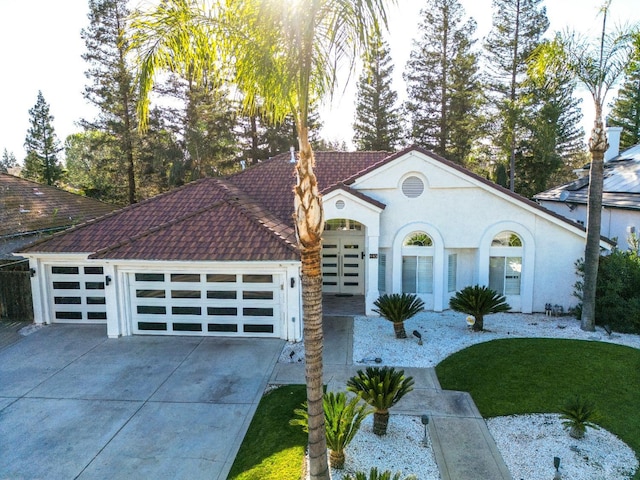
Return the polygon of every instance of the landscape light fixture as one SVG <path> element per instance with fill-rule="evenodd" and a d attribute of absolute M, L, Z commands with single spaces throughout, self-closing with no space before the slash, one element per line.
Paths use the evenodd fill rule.
<path fill-rule="evenodd" d="M 554 457 L 554 460 L 553 460 L 556 471 L 554 475 L 553 480 L 560 480 L 563 478 L 562 477 L 559 471 L 560 463 L 560 457 Z"/>
<path fill-rule="evenodd" d="M 424 426 L 424 436 L 422 442 L 423 446 L 428 446 L 427 430 L 427 426 L 429 422 L 429 418 L 427 414 L 423 414 L 421 417 L 421 422 Z"/>
<path fill-rule="evenodd" d="M 608 324 L 604 324 L 603 327 L 608 336 L 611 336 L 612 331 L 611 328 Z"/>
<path fill-rule="evenodd" d="M 415 329 L 412 333 L 418 340 L 418 345 L 423 345 L 422 336 L 420 332 L 416 330 Z"/>

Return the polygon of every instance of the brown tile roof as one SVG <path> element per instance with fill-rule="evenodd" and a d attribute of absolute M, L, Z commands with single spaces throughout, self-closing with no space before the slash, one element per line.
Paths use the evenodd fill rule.
<path fill-rule="evenodd" d="M 0 237 L 11 236 L 64 228 L 102 216 L 118 208 L 94 199 L 71 193 L 52 186 L 44 185 L 4 173 L 0 173 Z"/>
<path fill-rule="evenodd" d="M 291 213 L 293 208 L 294 165 L 290 163 L 290 154 L 282 154 L 225 179 L 206 178 L 137 204 L 112 213 L 98 220 L 81 225 L 25 248 L 22 252 L 83 252 L 91 254 L 91 258 L 109 258 L 147 260 L 293 260 L 298 258 L 295 235 Z M 578 228 L 574 223 L 437 155 L 417 147 L 412 147 L 391 155 L 383 152 L 316 152 L 316 173 L 321 193 L 341 188 L 382 208 L 385 206 L 348 186 L 360 177 L 411 151 L 419 151 L 510 197 Z"/>
<path fill-rule="evenodd" d="M 293 226 L 293 188 L 296 182 L 294 165 L 290 161 L 290 153 L 278 155 L 268 160 L 258 164 L 228 178 L 230 182 L 249 194 L 277 216 L 289 224 Z M 379 163 L 389 156 L 389 152 L 314 152 L 316 165 L 314 171 L 317 178 L 320 193 L 354 175 Z"/>

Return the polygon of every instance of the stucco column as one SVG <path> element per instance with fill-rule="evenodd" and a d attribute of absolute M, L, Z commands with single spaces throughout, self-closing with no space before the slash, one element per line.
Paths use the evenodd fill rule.
<path fill-rule="evenodd" d="M 39 324 L 47 324 L 51 323 L 48 312 L 48 298 L 46 286 L 46 268 L 38 258 L 29 258 L 29 266 L 32 272 L 30 280 L 32 293 L 32 303 L 34 318 L 34 323 Z"/>
<path fill-rule="evenodd" d="M 122 329 L 121 320 L 119 313 L 118 296 L 118 290 L 121 288 L 116 269 L 114 265 L 107 264 L 103 266 L 103 270 L 105 282 L 105 297 L 107 320 L 107 334 L 109 338 L 117 338 L 125 334 Z"/>
<path fill-rule="evenodd" d="M 365 315 L 376 315 L 373 311 L 375 301 L 379 296 L 378 283 L 379 259 L 378 261 L 379 249 L 379 235 L 369 235 L 366 237 L 365 260 L 366 289 L 365 294 Z"/>

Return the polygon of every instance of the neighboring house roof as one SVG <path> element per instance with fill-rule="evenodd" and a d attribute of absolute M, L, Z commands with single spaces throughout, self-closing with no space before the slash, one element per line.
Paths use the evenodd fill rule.
<path fill-rule="evenodd" d="M 112 213 L 98 220 L 83 224 L 27 247 L 22 252 L 87 253 L 90 258 L 144 260 L 238 261 L 295 260 L 299 258 L 292 216 L 293 210 L 293 188 L 295 184 L 295 165 L 291 163 L 289 154 L 282 154 L 226 178 L 205 178 Z M 575 228 L 585 230 L 573 222 L 544 208 L 539 205 L 472 173 L 461 166 L 420 148 L 411 147 L 391 155 L 384 152 L 317 152 L 315 170 L 319 192 L 326 193 L 341 189 L 381 209 L 386 208 L 383 203 L 349 186 L 359 178 L 413 151 L 420 152 L 460 172 L 485 188 L 494 189 L 514 201 L 522 203 Z"/>
<path fill-rule="evenodd" d="M 640 144 L 624 151 L 609 161 L 605 162 L 605 168 L 603 184 L 603 206 L 625 209 L 640 210 Z M 539 201 L 565 202 L 571 204 L 588 204 L 589 175 L 586 175 L 572 182 L 553 188 L 538 194 L 534 198 Z M 588 172 L 588 166 L 585 170 Z"/>
<path fill-rule="evenodd" d="M 71 193 L 52 186 L 45 185 L 4 173 L 0 173 L 0 238 L 24 235 L 69 227 L 106 214 L 118 208 L 94 199 Z"/>

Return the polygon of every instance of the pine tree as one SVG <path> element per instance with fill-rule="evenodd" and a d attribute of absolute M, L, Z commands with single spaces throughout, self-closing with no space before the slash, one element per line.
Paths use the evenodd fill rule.
<path fill-rule="evenodd" d="M 106 133 L 108 138 L 116 144 L 111 150 L 115 156 L 110 160 L 117 165 L 119 171 L 125 172 L 124 183 L 128 185 L 127 200 L 129 204 L 136 203 L 136 150 L 139 139 L 137 133 L 136 98 L 134 81 L 131 73 L 133 69 L 127 62 L 127 52 L 129 40 L 127 36 L 127 23 L 130 12 L 127 7 L 127 0 L 89 0 L 89 26 L 81 32 L 87 50 L 81 57 L 90 65 L 85 74 L 91 83 L 85 87 L 84 97 L 99 109 L 99 116 L 93 121 L 82 120 L 81 124 L 88 130 L 100 130 Z"/>
<path fill-rule="evenodd" d="M 527 67 L 527 60 L 538 45 L 549 26 L 549 22 L 546 15 L 546 8 L 541 6 L 543 0 L 493 0 L 493 27 L 485 42 L 485 46 L 491 66 L 491 83 L 493 111 L 496 135 L 493 142 L 500 148 L 504 160 L 509 166 L 510 179 L 509 186 L 511 190 L 515 189 L 516 166 L 515 161 L 517 151 L 522 148 L 523 126 L 529 99 L 525 86 Z"/>
<path fill-rule="evenodd" d="M 634 57 L 627 70 L 625 80 L 619 89 L 617 97 L 611 106 L 612 110 L 608 118 L 608 125 L 623 128 L 621 135 L 620 142 L 621 149 L 625 149 L 640 143 L 640 34 L 636 34 L 634 44 Z"/>
<path fill-rule="evenodd" d="M 36 104 L 29 111 L 31 125 L 28 130 L 24 145 L 27 154 L 22 176 L 49 185 L 53 185 L 61 179 L 64 173 L 57 156 L 61 149 L 52 124 L 54 118 L 50 113 L 49 106 L 39 90 Z"/>
<path fill-rule="evenodd" d="M 525 197 L 530 197 L 552 186 L 557 173 L 565 166 L 574 164 L 576 158 L 584 153 L 584 132 L 580 124 L 582 117 L 580 106 L 581 100 L 574 98 L 575 82 L 567 72 L 559 69 L 553 72 L 547 72 L 539 77 L 529 76 L 526 82 L 526 88 L 532 101 L 527 103 L 526 115 L 522 117 L 521 136 L 516 154 L 516 169 L 519 173 L 516 179 L 516 191 Z"/>
<path fill-rule="evenodd" d="M 402 137 L 402 121 L 399 110 L 396 106 L 397 94 L 391 87 L 393 70 L 388 46 L 379 33 L 371 41 L 371 47 L 363 59 L 364 65 L 358 84 L 356 107 L 356 117 L 354 125 L 354 140 L 357 150 L 368 151 L 394 151 L 401 141 Z"/>
<path fill-rule="evenodd" d="M 17 161 L 15 156 L 12 152 L 8 152 L 6 148 L 3 151 L 2 157 L 0 160 L 0 172 L 6 173 L 11 168 L 17 166 Z"/>
<path fill-rule="evenodd" d="M 411 137 L 414 142 L 454 161 L 464 163 L 471 151 L 472 142 L 479 136 L 479 110 L 481 103 L 481 91 L 478 75 L 478 58 L 473 49 L 476 24 L 472 19 L 464 20 L 465 12 L 458 0 L 428 0 L 427 5 L 421 12 L 422 20 L 420 27 L 421 38 L 415 42 L 404 76 L 408 86 L 407 110 L 411 118 Z"/>

